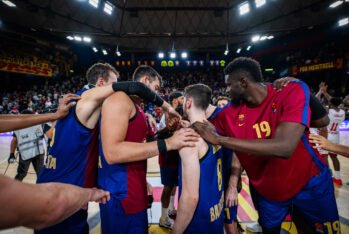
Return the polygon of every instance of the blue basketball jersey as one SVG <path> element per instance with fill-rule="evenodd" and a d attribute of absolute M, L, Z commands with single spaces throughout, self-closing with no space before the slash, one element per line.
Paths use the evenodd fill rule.
<path fill-rule="evenodd" d="M 216 234 L 223 233 L 223 219 L 224 197 L 224 189 L 222 171 L 222 159 L 223 155 L 221 146 L 214 146 L 208 143 L 209 147 L 208 152 L 200 160 L 200 178 L 199 199 L 198 204 L 192 219 L 185 232 L 186 233 L 214 233 Z M 180 163 L 179 165 L 179 194 L 181 194 L 182 188 L 182 168 Z"/>
<path fill-rule="evenodd" d="M 36 183 L 53 182 L 59 182 L 73 184 L 82 187 L 96 187 L 97 170 L 98 160 L 98 126 L 94 129 L 90 129 L 82 125 L 79 121 L 76 115 L 76 108 L 72 107 L 68 115 L 64 118 L 57 121 L 51 142 L 51 146 L 49 150 L 45 166 L 41 169 Z M 82 89 L 77 95 L 81 95 L 86 89 Z"/>
<path fill-rule="evenodd" d="M 232 156 L 233 150 L 228 148 L 222 147 L 223 157 L 223 167 L 222 165 L 223 171 L 223 175 L 224 190 L 225 192 L 229 185 L 229 181 L 232 167 L 232 161 L 233 157 Z M 230 224 L 234 221 L 237 221 L 237 205 L 235 206 L 229 207 L 225 207 L 224 210 L 225 210 L 224 217 L 224 221 L 226 224 Z M 224 108 L 225 107 L 216 107 L 213 113 L 209 116 L 208 120 L 212 122 L 217 116 Z M 229 107 L 230 104 L 225 105 Z"/>
<path fill-rule="evenodd" d="M 147 160 L 136 161 L 127 163 L 122 163 L 108 164 L 105 158 L 102 145 L 102 139 L 100 138 L 99 156 L 98 171 L 98 186 L 103 189 L 109 191 L 112 197 L 119 202 L 120 202 L 123 208 L 123 213 L 128 214 L 135 214 L 146 209 L 148 200 L 147 193 L 146 175 L 147 165 Z M 141 143 L 145 142 L 148 132 L 148 127 L 145 115 L 143 111 L 139 105 L 135 104 L 137 112 L 133 118 L 129 120 L 127 132 L 124 141 Z M 116 124 L 114 128 L 118 127 Z M 112 221 L 113 217 L 111 217 Z"/>

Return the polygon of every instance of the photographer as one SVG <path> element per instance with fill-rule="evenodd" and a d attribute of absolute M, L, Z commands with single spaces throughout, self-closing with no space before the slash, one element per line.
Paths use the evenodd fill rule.
<path fill-rule="evenodd" d="M 31 162 L 37 175 L 43 165 L 45 148 L 44 149 L 43 139 L 44 135 L 43 130 L 41 125 L 36 125 L 31 127 L 15 131 L 13 137 L 11 144 L 11 151 L 10 157 L 13 157 L 16 147 L 18 147 L 19 155 L 20 155 L 19 159 L 19 163 L 15 179 L 22 181 L 27 174 Z M 32 114 L 34 113 L 28 110 L 24 110 L 21 114 Z"/>

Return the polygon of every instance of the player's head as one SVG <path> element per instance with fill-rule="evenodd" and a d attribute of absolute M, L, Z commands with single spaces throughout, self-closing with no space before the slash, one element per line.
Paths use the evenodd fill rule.
<path fill-rule="evenodd" d="M 339 97 L 332 97 L 330 100 L 330 104 L 333 108 L 334 107 L 338 108 L 342 102 L 342 99 Z"/>
<path fill-rule="evenodd" d="M 87 70 L 86 76 L 89 85 L 93 87 L 98 86 L 103 86 L 108 85 L 114 82 L 118 82 L 117 81 L 119 77 L 119 74 L 114 67 L 107 63 L 97 63 L 93 65 Z"/>
<path fill-rule="evenodd" d="M 229 103 L 230 99 L 227 97 L 223 96 L 219 96 L 217 99 L 217 106 L 219 107 L 223 107 Z"/>
<path fill-rule="evenodd" d="M 246 92 L 250 83 L 257 83 L 262 81 L 262 74 L 260 64 L 256 60 L 246 57 L 238 57 L 229 63 L 224 70 L 226 84 L 227 86 L 227 92 L 230 94 L 232 103 L 240 103 L 240 101 L 245 100 Z"/>
<path fill-rule="evenodd" d="M 149 66 L 145 65 L 141 65 L 137 67 L 133 74 L 133 77 L 132 77 L 134 81 L 142 82 L 143 83 L 153 90 L 157 92 L 159 91 L 161 86 L 162 80 L 162 78 L 155 69 Z"/>
<path fill-rule="evenodd" d="M 169 96 L 169 103 L 173 106 L 171 107 L 177 108 L 178 106 L 182 106 L 184 101 L 184 97 L 182 92 L 178 91 L 176 91 L 172 92 Z"/>
<path fill-rule="evenodd" d="M 183 111 L 185 116 L 189 117 L 191 111 L 202 111 L 204 114 L 211 101 L 212 92 L 211 88 L 206 85 L 202 84 L 198 84 L 190 85 L 185 88 L 184 92 L 184 96 Z"/>

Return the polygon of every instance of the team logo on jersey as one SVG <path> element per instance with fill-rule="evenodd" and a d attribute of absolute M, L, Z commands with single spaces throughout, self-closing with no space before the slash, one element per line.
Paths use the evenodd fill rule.
<path fill-rule="evenodd" d="M 324 229 L 323 231 L 324 228 L 322 224 L 320 223 L 315 223 L 315 228 L 317 233 L 324 233 Z"/>
<path fill-rule="evenodd" d="M 276 102 L 273 102 L 271 106 L 273 112 L 275 113 L 277 111 L 278 105 Z"/>
<path fill-rule="evenodd" d="M 240 114 L 238 117 L 240 121 L 243 121 L 245 119 L 245 115 L 244 114 Z"/>

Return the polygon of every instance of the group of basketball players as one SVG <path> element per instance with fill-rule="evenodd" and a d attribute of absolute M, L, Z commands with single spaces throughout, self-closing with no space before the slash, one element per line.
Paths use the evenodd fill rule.
<path fill-rule="evenodd" d="M 280 233 L 282 222 L 289 213 L 299 229 L 319 233 L 340 233 L 340 227 L 332 180 L 328 169 L 314 145 L 308 139 L 310 126 L 323 127 L 328 124 L 327 116 L 322 115 L 323 109 L 311 96 L 305 83 L 298 80 L 291 81 L 278 92 L 271 84 L 263 84 L 260 64 L 253 59 L 240 57 L 229 63 L 225 70 L 227 90 L 230 94 L 231 102 L 223 107 L 210 106 L 212 90 L 207 86 L 200 83 L 186 87 L 183 94 L 177 94 L 174 98 L 182 105 L 183 119 L 189 120 L 169 137 L 146 143 L 147 136 L 152 134 L 145 115 L 140 107 L 142 102 L 151 102 L 161 107 L 168 117 L 168 121 L 182 119 L 173 106 L 161 99 L 156 92 L 161 88 L 162 78 L 154 69 L 148 66 L 141 66 L 136 69 L 131 82 L 116 82 L 120 74 L 109 64 L 95 64 L 87 72 L 88 84 L 77 94 L 81 97 L 76 106 L 72 106 L 67 116 L 57 121 L 45 167 L 40 172 L 37 183 L 60 182 L 85 187 L 97 187 L 110 192 L 110 201 L 100 205 L 101 225 L 102 233 L 147 233 L 148 224 L 146 211 L 147 205 L 146 160 L 159 154 L 171 157 L 168 151 L 179 150 L 178 174 L 179 197 L 179 204 L 174 225 L 170 224 L 173 233 L 224 233 L 224 218 L 228 233 L 238 233 L 236 221 L 238 181 L 243 168 L 249 178 L 252 198 L 259 215 L 259 221 L 264 233 Z M 48 228 L 34 231 L 38 233 L 88 233 L 87 211 L 82 209 L 63 221 Z M 169 205 L 168 196 L 174 195 L 175 182 L 170 182 L 166 197 L 163 202 L 163 209 L 168 209 Z M 174 173 L 170 170 L 161 169 L 161 173 Z M 168 210 L 164 210 L 162 219 L 168 215 Z"/>

